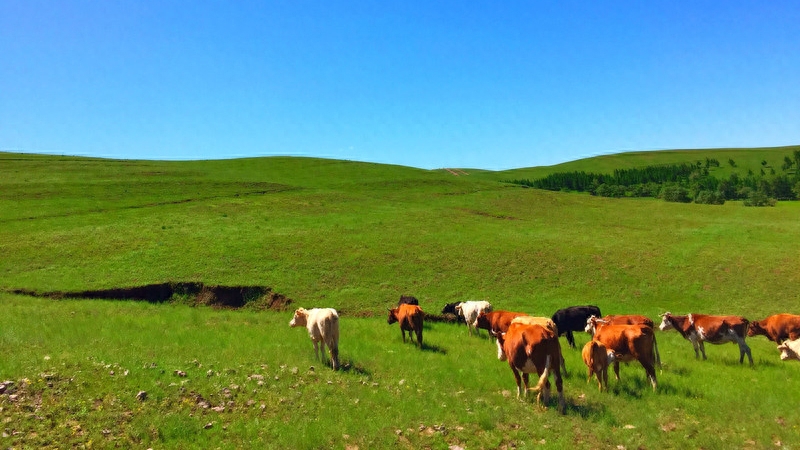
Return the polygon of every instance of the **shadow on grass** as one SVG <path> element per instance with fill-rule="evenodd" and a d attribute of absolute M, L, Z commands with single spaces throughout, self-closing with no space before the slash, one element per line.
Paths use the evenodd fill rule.
<path fill-rule="evenodd" d="M 656 393 L 660 394 L 669 395 L 674 395 L 694 399 L 701 398 L 704 396 L 701 392 L 692 390 L 691 388 L 682 386 L 681 387 L 677 387 L 672 384 L 667 382 L 668 383 L 659 383 L 657 388 Z"/>
<path fill-rule="evenodd" d="M 574 399 L 566 398 L 566 415 L 571 416 L 577 416 L 586 420 L 599 420 L 608 414 L 606 404 L 595 402 L 590 402 L 582 404 L 575 403 Z"/>
<path fill-rule="evenodd" d="M 436 345 L 432 345 L 423 342 L 421 349 L 422 351 L 426 351 L 443 354 L 447 354 L 447 353 L 446 349 Z"/>
<path fill-rule="evenodd" d="M 356 363 L 351 359 L 348 359 L 340 363 L 339 372 L 361 376 L 370 376 L 371 372 L 362 366 L 361 366 Z"/>

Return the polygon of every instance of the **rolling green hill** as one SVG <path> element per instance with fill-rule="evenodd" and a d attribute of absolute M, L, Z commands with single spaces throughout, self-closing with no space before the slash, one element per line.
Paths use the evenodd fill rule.
<path fill-rule="evenodd" d="M 470 337 L 463 327 L 442 323 L 427 324 L 424 350 L 402 344 L 397 327 L 386 325 L 385 310 L 403 294 L 415 295 L 426 312 L 436 313 L 448 302 L 487 298 L 497 308 L 548 316 L 562 306 L 596 303 L 604 313 L 640 313 L 657 320 L 660 312 L 738 314 L 754 320 L 778 312 L 800 313 L 800 261 L 794 237 L 800 235 L 800 202 L 783 201 L 770 208 L 749 208 L 734 200 L 719 206 L 671 203 L 653 199 L 616 199 L 524 188 L 504 181 L 570 170 L 598 171 L 718 158 L 724 171 L 759 169 L 764 159 L 775 167 L 792 148 L 646 152 L 603 156 L 555 166 L 500 172 L 435 170 L 309 158 L 267 158 L 185 162 L 129 161 L 0 153 L 0 301 L 5 313 L 0 325 L 0 379 L 14 382 L 0 397 L 4 447 L 331 448 L 522 448 L 546 444 L 554 448 L 762 448 L 800 443 L 797 364 L 780 361 L 774 345 L 762 337 L 751 338 L 755 367 L 739 366 L 736 346 L 707 346 L 708 361 L 695 361 L 690 344 L 674 333 L 656 332 L 664 366 L 656 393 L 651 391 L 640 366 L 629 363 L 607 393 L 586 382 L 580 352 L 563 348 L 570 373 L 565 380 L 567 416 L 513 399 L 514 379 L 489 339 Z M 288 311 L 233 310 L 115 301 L 36 298 L 13 291 L 44 293 L 124 288 L 169 282 L 232 286 L 266 286 L 294 301 L 290 307 L 336 307 L 341 313 L 343 371 L 331 372 L 315 361 L 306 331 L 288 329 Z"/>

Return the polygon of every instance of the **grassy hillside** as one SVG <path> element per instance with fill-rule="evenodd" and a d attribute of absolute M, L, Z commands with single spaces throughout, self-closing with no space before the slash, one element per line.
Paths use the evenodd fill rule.
<path fill-rule="evenodd" d="M 351 368 L 336 374 L 320 369 L 303 330 L 287 330 L 288 313 L 239 311 L 94 301 L 53 301 L 0 293 L 7 317 L 0 326 L 0 343 L 13 356 L 0 360 L 0 379 L 30 380 L 16 403 L 0 395 L 0 409 L 13 412 L 0 446 L 114 445 L 119 444 L 173 447 L 243 446 L 252 441 L 283 449 L 299 438 L 299 447 L 487 447 L 534 446 L 542 440 L 556 447 L 763 447 L 799 441 L 795 365 L 779 362 L 773 345 L 762 338 L 750 339 L 757 367 L 739 367 L 735 346 L 709 347 L 709 362 L 695 362 L 689 343 L 671 333 L 657 333 L 665 366 L 657 393 L 648 392 L 642 369 L 630 364 L 611 393 L 597 394 L 595 385 L 586 385 L 578 352 L 566 351 L 571 374 L 565 385 L 570 408 L 566 418 L 507 397 L 514 378 L 486 339 L 468 338 L 463 328 L 435 323 L 426 330 L 427 351 L 401 345 L 398 329 L 385 325 L 384 312 L 403 293 L 418 296 L 424 309 L 435 313 L 447 302 L 483 298 L 501 308 L 545 315 L 570 304 L 598 304 L 605 313 L 642 313 L 654 318 L 663 311 L 741 314 L 754 320 L 775 312 L 798 312 L 800 265 L 792 238 L 800 233 L 800 202 L 779 202 L 775 208 L 746 208 L 736 201 L 720 206 L 668 203 L 651 199 L 614 199 L 528 189 L 501 183 L 505 179 L 561 170 L 590 170 L 700 160 L 708 157 L 736 160 L 739 170 L 760 169 L 762 159 L 779 166 L 788 149 L 637 153 L 601 157 L 558 166 L 455 176 L 447 171 L 306 158 L 270 158 L 193 162 L 119 161 L 0 153 L 0 288 L 48 292 L 127 287 L 167 281 L 196 281 L 210 284 L 268 286 L 305 307 L 330 306 L 342 311 L 343 353 Z M 218 401 L 233 395 L 234 404 L 225 415 L 198 407 L 195 394 Z M 132 398 L 140 388 L 151 393 L 151 402 L 140 403 Z M 267 387 L 252 384 L 254 374 L 267 377 Z M 377 412 L 374 424 L 358 417 Z M 174 370 L 188 371 L 187 380 L 175 376 Z M 342 411 L 332 418 L 320 411 Z"/>

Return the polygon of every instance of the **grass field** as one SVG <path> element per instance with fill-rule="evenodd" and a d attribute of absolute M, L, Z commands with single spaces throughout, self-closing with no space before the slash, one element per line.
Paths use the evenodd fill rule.
<path fill-rule="evenodd" d="M 657 392 L 651 392 L 640 366 L 623 366 L 621 382 L 611 381 L 611 392 L 599 393 L 586 379 L 579 352 L 566 349 L 568 415 L 515 400 L 513 375 L 487 338 L 468 337 L 465 328 L 439 322 L 427 325 L 423 351 L 402 343 L 398 329 L 385 323 L 385 310 L 403 293 L 417 296 L 424 310 L 437 313 L 446 302 L 486 298 L 498 308 L 547 315 L 570 304 L 598 304 L 605 313 L 642 313 L 654 318 L 665 311 L 740 314 L 754 320 L 776 312 L 798 312 L 800 203 L 780 201 L 775 208 L 747 208 L 734 201 L 721 206 L 668 203 L 651 199 L 614 199 L 532 190 L 506 184 L 501 180 L 560 170 L 591 170 L 716 157 L 724 164 L 730 156 L 743 171 L 765 159 L 777 166 L 790 149 L 762 149 L 615 155 L 553 167 L 455 176 L 446 171 L 305 158 L 277 158 L 192 162 L 116 161 L 0 153 L 0 284 L 4 318 L 0 325 L 0 379 L 15 383 L 0 399 L 2 447 L 305 448 L 500 448 L 549 446 L 555 448 L 795 448 L 800 442 L 798 364 L 781 362 L 773 344 L 762 337 L 749 339 L 756 366 L 739 366 L 736 346 L 707 346 L 708 361 L 695 361 L 691 345 L 673 333 L 656 333 L 664 365 Z M 232 311 L 181 305 L 92 300 L 53 300 L 11 294 L 9 290 L 70 291 L 136 286 L 167 281 L 194 281 L 212 284 L 268 286 L 294 300 L 293 306 L 337 308 L 341 314 L 343 371 L 331 372 L 316 361 L 306 331 L 287 328 L 292 313 L 247 309 Z M 138 391 L 147 391 L 147 400 L 136 400 Z"/>

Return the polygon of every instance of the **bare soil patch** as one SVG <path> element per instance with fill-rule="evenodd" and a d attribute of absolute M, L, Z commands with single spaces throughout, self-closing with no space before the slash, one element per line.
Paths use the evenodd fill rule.
<path fill-rule="evenodd" d="M 260 286 L 232 286 L 208 285 L 198 282 L 169 282 L 164 283 L 130 287 L 67 292 L 62 291 L 40 292 L 22 289 L 10 290 L 11 293 L 56 299 L 96 299 L 146 301 L 152 303 L 178 302 L 191 304 L 224 308 L 234 308 L 251 307 L 257 309 L 268 309 L 285 311 L 293 301 L 284 295 L 273 291 L 270 287 Z"/>

